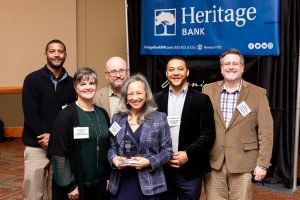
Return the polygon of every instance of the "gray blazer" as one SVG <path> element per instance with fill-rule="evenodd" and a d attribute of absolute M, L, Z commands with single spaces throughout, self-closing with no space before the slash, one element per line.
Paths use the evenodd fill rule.
<path fill-rule="evenodd" d="M 163 113 L 155 111 L 150 119 L 145 119 L 143 124 L 138 151 L 138 154 L 143 157 L 149 159 L 151 166 L 138 171 L 138 176 L 142 191 L 144 195 L 154 195 L 166 191 L 167 189 L 165 178 L 163 170 L 163 165 L 167 163 L 171 158 L 173 154 L 172 148 L 172 144 L 170 134 L 170 129 L 167 120 L 166 115 Z M 124 149 L 118 147 L 122 146 L 123 139 L 125 135 L 127 116 L 122 116 L 118 113 L 113 116 L 112 123 L 117 122 L 121 128 L 117 135 L 110 134 L 110 139 L 111 145 L 108 151 L 108 159 L 110 164 L 112 165 L 112 159 L 116 156 L 124 156 Z M 112 166 L 112 170 L 109 183 L 108 185 L 108 189 L 112 194 L 116 194 L 118 187 L 121 175 L 121 171 L 117 169 Z"/>

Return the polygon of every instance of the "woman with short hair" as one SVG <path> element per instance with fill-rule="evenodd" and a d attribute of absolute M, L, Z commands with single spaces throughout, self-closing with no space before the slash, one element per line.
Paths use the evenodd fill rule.
<path fill-rule="evenodd" d="M 63 109 L 58 115 L 54 124 L 53 132 L 50 138 L 51 145 L 49 151 L 52 156 L 52 160 L 53 174 L 55 186 L 53 190 L 53 199 L 78 199 L 82 200 L 103 199 L 107 198 L 106 191 L 107 180 L 110 168 L 107 159 L 107 153 L 109 141 L 108 136 L 109 118 L 107 112 L 101 108 L 93 105 L 93 98 L 96 92 L 97 82 L 98 82 L 96 73 L 90 68 L 85 67 L 78 69 L 74 76 L 74 85 L 77 95 L 77 101 Z"/>

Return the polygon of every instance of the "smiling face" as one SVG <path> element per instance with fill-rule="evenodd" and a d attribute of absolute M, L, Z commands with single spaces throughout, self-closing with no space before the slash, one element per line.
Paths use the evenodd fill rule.
<path fill-rule="evenodd" d="M 189 71 L 184 61 L 179 59 L 173 59 L 168 62 L 166 70 L 166 76 L 169 81 L 172 88 L 174 90 L 177 92 L 181 91 L 187 84 L 187 78 L 189 74 Z"/>
<path fill-rule="evenodd" d="M 221 72 L 223 76 L 225 81 L 235 82 L 239 82 L 241 79 L 242 75 L 244 71 L 244 64 L 241 63 L 241 59 L 239 55 L 233 54 L 227 54 L 227 55 L 223 57 L 221 64 Z"/>
<path fill-rule="evenodd" d="M 64 45 L 63 45 L 59 43 L 50 43 L 47 48 L 47 51 L 45 52 L 45 56 L 47 60 L 47 66 L 54 69 L 58 69 L 62 68 L 65 61 L 67 55 L 66 52 Z"/>
<path fill-rule="evenodd" d="M 127 90 L 127 102 L 131 108 L 131 111 L 137 113 L 142 109 L 146 101 L 147 96 L 146 93 L 144 86 L 144 84 L 140 81 L 136 81 L 129 84 Z"/>
<path fill-rule="evenodd" d="M 85 76 L 81 81 L 77 83 L 75 89 L 78 96 L 78 99 L 84 101 L 92 101 L 94 96 L 95 96 L 96 90 L 96 83 L 95 79 L 91 76 Z"/>
<path fill-rule="evenodd" d="M 128 77 L 128 69 L 126 61 L 119 57 L 113 57 L 109 59 L 106 64 L 106 79 L 107 79 L 110 86 L 114 92 L 119 92 L 124 82 Z"/>

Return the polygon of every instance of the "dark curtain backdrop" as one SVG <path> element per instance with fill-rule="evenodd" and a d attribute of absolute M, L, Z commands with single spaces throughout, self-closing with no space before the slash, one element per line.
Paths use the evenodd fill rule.
<path fill-rule="evenodd" d="M 272 163 L 267 180 L 273 183 L 281 182 L 288 187 L 293 187 L 293 177 L 295 126 L 298 69 L 299 49 L 300 15 L 300 0 L 281 0 L 280 27 L 280 38 L 281 50 L 280 56 L 257 56 L 253 57 L 249 56 L 245 57 L 245 71 L 243 77 L 245 80 L 267 89 L 268 93 L 268 97 L 274 121 L 274 143 Z M 154 92 L 162 90 L 162 84 L 166 81 L 165 72 L 165 64 L 170 57 L 166 56 L 154 56 L 140 55 L 140 33 L 141 15 L 140 11 L 141 4 L 141 0 L 127 0 L 128 6 L 129 52 L 129 58 L 131 74 L 139 72 L 146 76 Z M 190 68 L 190 74 L 189 81 L 195 87 L 201 90 L 202 83 L 203 84 L 222 79 L 219 68 L 219 58 L 216 56 L 191 56 L 185 57 Z"/>

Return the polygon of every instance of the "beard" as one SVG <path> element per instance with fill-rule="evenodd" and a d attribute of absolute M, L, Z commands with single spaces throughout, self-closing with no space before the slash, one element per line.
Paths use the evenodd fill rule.
<path fill-rule="evenodd" d="M 47 58 L 47 63 L 50 67 L 54 69 L 58 69 L 62 68 L 65 61 L 65 58 L 62 58 L 59 63 L 55 63 L 49 58 Z"/>
<path fill-rule="evenodd" d="M 115 90 L 119 90 L 120 91 L 123 85 L 124 84 L 118 83 L 114 84 L 112 86 Z"/>
<path fill-rule="evenodd" d="M 242 76 L 242 73 L 222 73 L 223 76 L 226 80 L 231 81 L 239 80 Z"/>
<path fill-rule="evenodd" d="M 123 79 L 120 79 L 113 81 L 111 85 L 114 89 L 120 90 L 122 88 L 124 81 Z"/>

